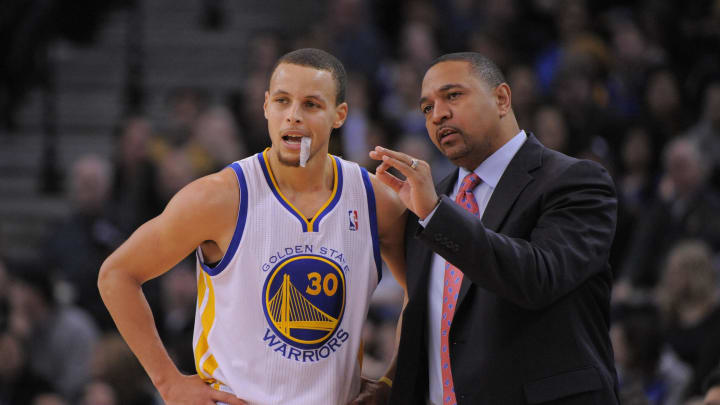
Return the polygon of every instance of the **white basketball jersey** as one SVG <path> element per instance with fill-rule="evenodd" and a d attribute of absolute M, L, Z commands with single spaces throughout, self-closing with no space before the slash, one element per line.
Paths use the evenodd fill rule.
<path fill-rule="evenodd" d="M 334 187 L 330 198 L 311 219 L 307 219 L 281 194 L 268 163 L 267 153 L 263 152 L 232 164 L 240 189 L 240 203 L 235 232 L 227 252 L 217 266 L 210 268 L 205 264 L 198 248 L 198 301 L 193 342 L 197 371 L 212 387 L 233 393 L 250 404 L 344 404 L 359 393 L 360 377 L 361 334 L 371 295 L 379 281 L 381 268 L 374 194 L 367 172 L 356 164 L 331 156 L 334 172 Z"/>

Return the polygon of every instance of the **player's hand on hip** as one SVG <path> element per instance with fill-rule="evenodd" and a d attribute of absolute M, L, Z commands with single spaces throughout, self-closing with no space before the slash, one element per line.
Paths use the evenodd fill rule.
<path fill-rule="evenodd" d="M 348 405 L 386 405 L 389 401 L 391 389 L 388 385 L 383 382 L 362 378 L 361 390 L 357 397 L 351 401 Z"/>
<path fill-rule="evenodd" d="M 183 375 L 178 378 L 170 382 L 159 391 L 166 405 L 215 405 L 219 403 L 230 405 L 246 405 L 246 402 L 238 398 L 231 394 L 219 391 L 212 388 L 197 375 Z"/>
<path fill-rule="evenodd" d="M 422 220 L 430 214 L 437 204 L 439 198 L 435 190 L 430 167 L 428 163 L 405 154 L 378 146 L 368 154 L 371 158 L 382 162 L 376 170 L 376 177 L 385 184 L 390 187 L 397 193 L 404 204 Z M 394 167 L 405 176 L 406 180 L 401 180 L 387 171 L 390 167 Z"/>

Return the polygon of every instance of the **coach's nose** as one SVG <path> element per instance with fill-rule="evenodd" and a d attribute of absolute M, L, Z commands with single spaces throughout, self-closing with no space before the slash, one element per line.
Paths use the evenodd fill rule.
<path fill-rule="evenodd" d="M 436 125 L 442 124 L 445 120 L 449 119 L 452 115 L 449 105 L 442 100 L 437 100 L 432 109 L 432 122 Z"/>

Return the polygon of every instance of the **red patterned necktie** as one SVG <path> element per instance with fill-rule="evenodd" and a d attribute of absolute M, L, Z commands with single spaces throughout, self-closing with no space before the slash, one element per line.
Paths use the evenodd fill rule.
<path fill-rule="evenodd" d="M 454 316 L 458 295 L 462 280 L 463 274 L 459 269 L 446 261 L 445 267 L 442 310 L 441 329 L 441 368 L 443 391 L 443 404 L 454 405 L 457 403 L 454 390 L 454 386 L 450 364 L 448 339 L 450 327 Z M 481 181 L 478 175 L 471 171 L 463 180 L 455 200 L 455 202 L 476 216 L 480 214 L 477 202 L 472 191 Z"/>

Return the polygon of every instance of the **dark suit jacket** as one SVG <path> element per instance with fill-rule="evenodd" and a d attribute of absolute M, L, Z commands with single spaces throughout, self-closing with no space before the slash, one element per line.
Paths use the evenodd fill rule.
<path fill-rule="evenodd" d="M 565 404 L 600 405 L 617 404 L 617 380 L 609 334 L 609 301 L 612 282 L 608 256 L 615 229 L 617 200 L 613 183 L 606 170 L 594 162 L 578 160 L 545 148 L 530 134 L 503 174 L 480 221 L 447 197 L 457 178 L 457 170 L 437 186 L 442 201 L 424 230 L 412 214 L 408 220 L 406 232 L 406 259 L 409 302 L 403 314 L 402 333 L 391 404 L 424 404 L 428 389 L 427 335 L 428 283 L 432 252 L 436 252 L 463 271 L 464 276 L 449 337 L 451 365 L 458 404 Z"/>

